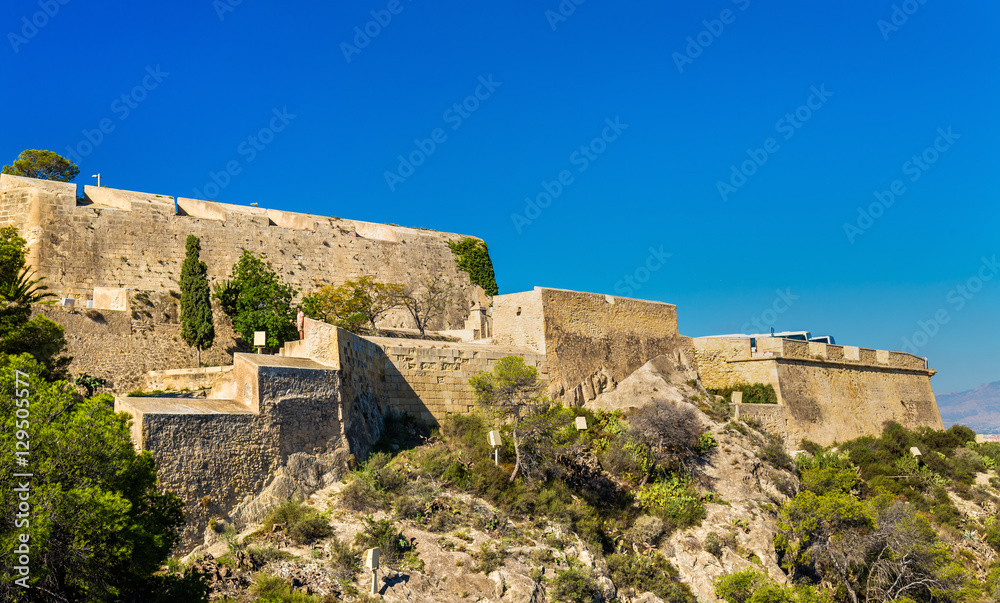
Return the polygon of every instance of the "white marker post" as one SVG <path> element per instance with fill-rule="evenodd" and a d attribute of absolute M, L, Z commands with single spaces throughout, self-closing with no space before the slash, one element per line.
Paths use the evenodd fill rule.
<path fill-rule="evenodd" d="M 365 556 L 365 568 L 372 570 L 372 581 L 371 594 L 373 595 L 378 594 L 378 590 L 377 571 L 379 567 L 379 548 L 371 548 L 366 551 Z"/>
<path fill-rule="evenodd" d="M 255 331 L 253 344 L 256 349 L 259 355 L 266 344 L 266 331 Z"/>
<path fill-rule="evenodd" d="M 496 430 L 493 430 L 488 433 L 488 438 L 489 444 L 493 447 L 494 451 L 494 455 L 495 465 L 498 466 L 498 454 L 499 448 L 502 444 L 502 441 L 500 432 Z"/>

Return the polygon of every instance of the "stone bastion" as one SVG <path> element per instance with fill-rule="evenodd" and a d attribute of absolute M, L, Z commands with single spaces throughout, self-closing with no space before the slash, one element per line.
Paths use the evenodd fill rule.
<path fill-rule="evenodd" d="M 306 294 L 326 284 L 338 285 L 349 279 L 374 273 L 382 281 L 416 286 L 435 275 L 443 275 L 454 287 L 455 295 L 435 329 L 462 329 L 473 303 L 488 304 L 487 296 L 458 266 L 448 243 L 464 239 L 463 235 L 282 211 L 84 185 L 79 199 L 77 185 L 0 174 L 0 224 L 16 226 L 28 242 L 28 263 L 57 295 L 76 299 L 81 307 L 89 299 L 94 309 L 127 310 L 128 291 L 177 291 L 187 235 L 194 234 L 201 239 L 201 258 L 207 265 L 210 282 L 228 278 L 243 249 L 264 254 L 284 281 Z M 413 327 L 409 315 L 400 310 L 388 317 L 387 325 Z"/>

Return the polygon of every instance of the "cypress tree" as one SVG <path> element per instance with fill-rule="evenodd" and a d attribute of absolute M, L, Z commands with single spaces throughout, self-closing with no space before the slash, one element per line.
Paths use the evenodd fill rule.
<path fill-rule="evenodd" d="M 202 349 L 211 347 L 215 337 L 211 301 L 211 294 L 207 276 L 207 265 L 200 260 L 200 239 L 193 235 L 188 235 L 186 242 L 186 255 L 182 268 L 180 282 L 181 295 L 180 302 L 181 336 L 188 345 L 197 348 L 197 364 L 200 369 L 200 353 Z"/>

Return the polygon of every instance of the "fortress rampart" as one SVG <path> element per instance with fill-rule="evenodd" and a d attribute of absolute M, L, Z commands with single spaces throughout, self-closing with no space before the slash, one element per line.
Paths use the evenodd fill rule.
<path fill-rule="evenodd" d="M 93 301 L 95 308 L 36 307 L 65 326 L 75 372 L 110 378 L 114 392 L 140 386 L 149 370 L 148 385 L 212 387 L 209 398 L 119 397 L 115 408 L 132 414 L 135 445 L 152 451 L 163 485 L 183 498 L 188 522 L 181 548 L 188 551 L 202 540 L 211 516 L 247 525 L 287 498 L 307 494 L 343 476 L 351 457 L 364 460 L 381 434 L 388 412 L 406 413 L 433 425 L 449 414 L 470 412 L 475 402 L 468 378 L 514 354 L 538 369 L 554 401 L 580 407 L 611 391 L 654 358 L 676 369 L 670 383 L 683 380 L 688 392 L 696 390 L 695 368 L 704 387 L 719 388 L 742 383 L 768 383 L 776 389 L 778 405 L 738 404 L 735 411 L 782 435 L 792 448 L 804 437 L 823 444 L 880 432 L 885 421 L 942 428 L 926 360 L 905 353 L 768 338 L 758 339 L 754 350 L 749 338 L 690 338 L 680 335 L 676 305 L 546 288 L 493 297 L 491 318 L 485 311 L 491 300 L 460 271 L 448 243 L 461 235 L 88 186 L 80 200 L 74 185 L 0 175 L 0 223 L 16 225 L 29 244 L 28 261 L 55 294 Z M 211 280 L 226 279 L 243 249 L 264 253 L 283 279 L 303 292 L 371 273 L 383 281 L 413 285 L 439 274 L 456 286 L 445 317 L 430 328 L 475 339 L 466 343 L 357 336 L 322 322 L 307 321 L 304 339 L 286 344 L 279 356 L 243 354 L 227 320 L 216 313 L 218 341 L 203 357 L 208 363 L 233 365 L 199 370 L 175 370 L 192 364 L 191 350 L 180 341 L 176 294 L 186 235 L 198 235 Z M 385 324 L 409 328 L 409 318 L 398 312 Z M 631 396 L 629 388 L 612 394 Z"/>
<path fill-rule="evenodd" d="M 694 351 L 690 338 L 679 335 L 676 305 L 605 295 L 537 287 L 530 291 L 494 297 L 493 321 L 494 343 L 526 347 L 546 355 L 550 374 L 550 394 L 552 398 L 570 406 L 581 405 L 612 389 L 648 361 L 660 355 L 671 355 L 683 365 L 694 364 Z"/>
<path fill-rule="evenodd" d="M 364 338 L 319 321 L 307 320 L 304 340 L 288 343 L 279 356 L 236 353 L 233 368 L 176 371 L 152 376 L 157 379 L 191 379 L 195 373 L 213 388 L 208 398 L 146 397 L 119 397 L 114 408 L 133 415 L 133 440 L 138 448 L 149 450 L 156 461 L 161 484 L 182 497 L 188 522 L 180 549 L 187 551 L 200 542 L 211 517 L 224 517 L 241 527 L 262 518 L 271 508 L 294 495 L 305 495 L 342 477 L 352 456 L 364 460 L 382 431 L 384 417 L 388 412 L 407 413 L 432 425 L 452 413 L 468 413 L 476 401 L 467 379 L 480 370 L 492 370 L 493 364 L 504 356 L 519 355 L 546 376 L 545 357 L 526 349 L 385 338 Z"/>
<path fill-rule="evenodd" d="M 880 433 L 885 422 L 896 421 L 909 428 L 927 426 L 944 429 L 930 381 L 936 371 L 928 368 L 925 359 L 906 353 L 774 338 L 756 338 L 756 351 L 752 350 L 750 338 L 703 337 L 694 339 L 699 374 L 704 386 L 711 389 L 722 388 L 742 383 L 761 383 L 773 385 L 777 395 L 779 408 L 754 408 L 761 405 L 744 404 L 740 406 L 741 416 L 757 418 L 785 437 L 788 445 L 795 448 L 804 437 L 826 446 L 860 436 Z"/>
<path fill-rule="evenodd" d="M 28 261 L 54 293 L 82 300 L 95 299 L 95 288 L 158 291 L 177 291 L 187 234 L 199 236 L 211 281 L 228 278 L 243 249 L 265 254 L 282 279 L 306 294 L 326 284 L 338 285 L 351 278 L 374 273 L 381 281 L 415 285 L 434 274 L 443 274 L 455 287 L 456 294 L 441 323 L 432 327 L 443 329 L 463 329 L 473 303 L 489 303 L 483 292 L 458 267 L 447 242 L 462 239 L 463 235 L 189 199 L 88 186 L 84 187 L 84 199 L 78 202 L 76 185 L 4 175 L 0 177 L 0 224 L 15 224 L 29 243 Z M 411 327 L 408 315 L 399 311 L 389 317 L 389 324 Z"/>

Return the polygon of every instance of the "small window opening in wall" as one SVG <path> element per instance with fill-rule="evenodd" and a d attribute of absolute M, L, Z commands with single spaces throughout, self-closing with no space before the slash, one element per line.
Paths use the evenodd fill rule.
<path fill-rule="evenodd" d="M 518 316 L 520 316 L 522 312 L 522 308 L 521 307 L 517 307 L 516 314 Z"/>

